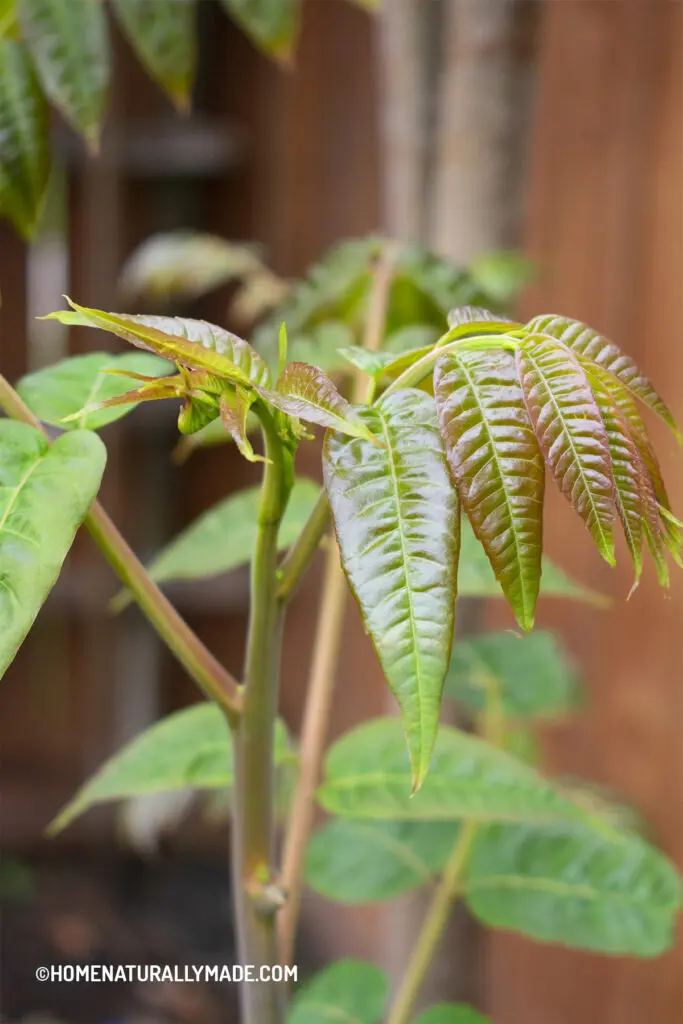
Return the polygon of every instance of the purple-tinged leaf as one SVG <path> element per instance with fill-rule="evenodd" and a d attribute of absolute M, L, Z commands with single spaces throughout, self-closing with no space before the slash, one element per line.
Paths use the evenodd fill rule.
<path fill-rule="evenodd" d="M 221 396 L 219 405 L 220 413 L 220 418 L 225 428 L 232 437 L 238 449 L 244 458 L 251 462 L 265 462 L 264 456 L 255 454 L 247 433 L 247 420 L 251 403 L 248 395 L 239 389 L 232 395 L 225 393 Z"/>

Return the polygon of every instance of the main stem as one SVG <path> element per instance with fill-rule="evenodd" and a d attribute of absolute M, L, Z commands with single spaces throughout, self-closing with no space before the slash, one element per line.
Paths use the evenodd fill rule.
<path fill-rule="evenodd" d="M 278 963 L 275 903 L 267 898 L 273 881 L 273 853 L 274 789 L 273 747 L 277 707 L 279 667 L 282 632 L 282 614 L 276 591 L 277 585 L 276 569 L 278 531 L 287 500 L 285 453 L 278 438 L 269 412 L 262 406 L 259 411 L 264 432 L 266 460 L 258 516 L 257 540 L 251 571 L 251 601 L 244 680 L 243 709 L 234 739 L 235 777 L 232 829 L 232 860 L 238 961 L 258 968 Z M 272 982 L 259 982 L 240 986 L 242 1024 L 278 1024 L 283 1018 L 282 994 L 285 987 Z"/>

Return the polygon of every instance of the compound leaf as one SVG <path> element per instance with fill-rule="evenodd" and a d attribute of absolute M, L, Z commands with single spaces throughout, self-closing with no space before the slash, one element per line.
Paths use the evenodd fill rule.
<path fill-rule="evenodd" d="M 150 75 L 166 92 L 180 110 L 185 111 L 189 106 L 196 65 L 195 0 L 115 0 L 114 6 L 125 33 L 143 65 Z"/>
<path fill-rule="evenodd" d="M 383 972 L 369 962 L 345 958 L 326 968 L 297 990 L 287 1014 L 287 1024 L 332 1024 L 336 1022 L 343 1024 L 379 1024 L 388 992 L 388 984 Z"/>

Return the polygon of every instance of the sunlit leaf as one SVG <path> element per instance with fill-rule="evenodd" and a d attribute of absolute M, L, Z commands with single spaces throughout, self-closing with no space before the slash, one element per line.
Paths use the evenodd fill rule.
<path fill-rule="evenodd" d="M 196 65 L 196 15 L 195 0 L 115 0 L 114 8 L 130 42 L 148 73 L 167 93 L 180 110 L 188 110 Z"/>
<path fill-rule="evenodd" d="M 533 624 L 541 574 L 542 522 L 545 470 L 538 444 L 529 420 L 512 352 L 492 351 L 448 352 L 439 358 L 434 371 L 434 388 L 440 427 L 450 467 L 459 490 L 462 506 L 486 552 L 495 573 L 521 627 L 527 631 Z"/>
<path fill-rule="evenodd" d="M 63 435 L 51 446 L 41 432 L 25 424 L 3 419 L 0 423 L 0 677 L 10 664 L 58 576 L 77 529 L 85 517 L 99 487 L 106 460 L 106 450 L 96 434 L 84 431 Z"/>
<path fill-rule="evenodd" d="M 415 1024 L 491 1024 L 490 1019 L 482 1015 L 470 1007 L 463 1004 L 451 1004 L 444 1003 L 435 1005 L 424 1011 L 416 1018 Z"/>
<path fill-rule="evenodd" d="M 338 961 L 318 973 L 296 991 L 286 1017 L 287 1024 L 355 1024 L 380 1024 L 388 991 L 388 984 L 383 972 L 373 965 L 359 960 L 346 959 Z"/>
<path fill-rule="evenodd" d="M 325 373 L 317 367 L 294 361 L 288 365 L 278 380 L 276 391 L 260 388 L 259 393 L 269 404 L 290 416 L 334 430 L 349 436 L 373 440 L 373 435 L 358 414 L 358 410 L 345 400 Z"/>
<path fill-rule="evenodd" d="M 300 0 L 222 0 L 223 6 L 230 15 L 242 28 L 257 48 L 270 56 L 287 61 L 291 59 L 299 30 L 300 14 Z"/>
<path fill-rule="evenodd" d="M 442 689 L 451 648 L 456 585 L 460 519 L 457 498 L 449 477 L 433 400 L 421 392 L 409 389 L 392 393 L 381 406 L 363 410 L 362 419 L 386 447 L 374 448 L 362 440 L 351 441 L 333 434 L 327 436 L 323 455 L 324 476 L 344 568 L 389 685 L 400 705 L 413 768 L 415 787 L 419 786 L 427 770 L 438 725 Z"/>

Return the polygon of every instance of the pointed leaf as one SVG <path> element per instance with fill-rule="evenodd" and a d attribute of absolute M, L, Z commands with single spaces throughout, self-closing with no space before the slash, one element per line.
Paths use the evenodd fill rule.
<path fill-rule="evenodd" d="M 188 110 L 196 65 L 196 15 L 195 0 L 115 0 L 114 7 L 126 35 L 148 73 L 166 92 L 181 111 Z"/>
<path fill-rule="evenodd" d="M 50 833 L 54 834 L 68 826 L 74 820 L 95 805 L 142 795 L 187 788 L 202 789 L 229 788 L 232 784 L 232 739 L 224 714 L 213 703 L 203 702 L 169 715 L 132 739 L 111 757 L 80 789 L 49 826 Z M 274 759 L 277 766 L 292 757 L 287 730 L 279 719 L 275 732 Z"/>
<path fill-rule="evenodd" d="M 378 376 L 385 370 L 387 366 L 394 363 L 395 357 L 393 353 L 387 352 L 374 352 L 359 346 L 351 346 L 338 349 L 339 354 L 353 366 L 370 376 Z"/>
<path fill-rule="evenodd" d="M 562 492 L 586 524 L 601 554 L 610 565 L 615 565 L 612 525 L 615 511 L 615 490 L 607 434 L 588 380 L 577 358 L 560 343 L 544 335 L 529 335 L 516 353 L 519 376 L 527 407 L 542 453 Z"/>
<path fill-rule="evenodd" d="M 482 1015 L 470 1007 L 463 1004 L 450 1004 L 442 1003 L 431 1007 L 419 1015 L 414 1024 L 491 1024 L 490 1019 Z"/>
<path fill-rule="evenodd" d="M 447 861 L 460 829 L 458 822 L 396 821 L 357 821 L 339 818 L 332 821 L 313 835 L 307 850 L 305 868 L 306 883 L 315 891 L 331 900 L 351 904 L 361 904 L 391 899 L 433 881 Z"/>
<path fill-rule="evenodd" d="M 553 942 L 616 955 L 657 956 L 672 944 L 676 914 L 681 904 L 681 881 L 672 864 L 637 836 L 619 832 L 595 819 L 585 825 L 562 822 L 549 824 L 489 825 L 478 831 L 466 870 L 465 885 L 466 900 L 473 913 L 488 926 L 519 931 L 538 941 Z"/>
<path fill-rule="evenodd" d="M 17 0 L 22 36 L 29 48 L 45 91 L 67 120 L 93 147 L 97 145 L 110 76 L 110 53 L 106 15 L 104 5 L 98 2 L 74 2 L 70 0 Z"/>
<path fill-rule="evenodd" d="M 306 363 L 294 362 L 288 365 L 278 381 L 276 391 L 259 387 L 259 393 L 269 404 L 290 416 L 323 426 L 350 436 L 374 441 L 372 433 L 357 414 L 357 410 L 343 398 L 323 371 Z"/>
<path fill-rule="evenodd" d="M 336 742 L 328 752 L 323 782 L 316 797 L 324 809 L 339 816 L 359 819 L 443 821 L 527 820 L 544 821 L 582 818 L 583 812 L 532 769 L 480 739 L 448 726 L 440 727 L 429 772 L 420 791 L 411 797 L 412 776 L 399 722 L 395 719 L 376 719 L 362 724 Z"/>
<path fill-rule="evenodd" d="M 458 487 L 462 506 L 486 552 L 495 573 L 521 627 L 527 631 L 533 624 L 541 576 L 542 522 L 545 470 L 538 444 L 529 420 L 512 352 L 500 351 L 447 352 L 435 363 L 434 388 L 440 428 L 452 474 Z"/>
<path fill-rule="evenodd" d="M 380 1024 L 386 998 L 388 994 L 388 985 L 383 972 L 373 965 L 359 960 L 348 959 L 338 961 L 321 971 L 296 991 L 286 1017 L 287 1024 Z"/>
<path fill-rule="evenodd" d="M 37 79 L 24 47 L 17 41 L 0 37 L 0 216 L 7 216 L 26 240 L 34 236 L 41 213 L 49 174 L 49 112 Z"/>
<path fill-rule="evenodd" d="M 616 377 L 621 383 L 664 421 L 669 426 L 680 444 L 683 440 L 671 412 L 657 393 L 651 381 L 641 372 L 632 358 L 624 353 L 613 343 L 588 326 L 578 321 L 553 315 L 542 315 L 531 320 L 524 328 L 531 333 L 542 333 L 559 339 L 576 354 L 599 365 Z"/>
<path fill-rule="evenodd" d="M 481 325 L 483 333 L 506 333 L 515 322 L 508 318 L 481 307 L 465 305 L 453 308 L 448 313 L 447 319 L 450 329 L 462 326 Z M 471 333 L 477 333 L 473 329 Z"/>
<path fill-rule="evenodd" d="M 230 396 L 226 393 L 221 396 L 220 403 L 220 419 L 225 429 L 230 434 L 242 456 L 251 462 L 261 462 L 266 461 L 263 456 L 255 454 L 247 435 L 247 422 L 251 403 L 248 397 L 238 389 L 235 394 Z"/>
<path fill-rule="evenodd" d="M 417 788 L 426 774 L 438 726 L 442 690 L 452 642 L 460 521 L 457 498 L 450 481 L 432 398 L 419 391 L 408 389 L 395 392 L 379 407 L 367 408 L 359 415 L 386 447 L 375 449 L 362 440 L 349 441 L 334 434 L 327 435 L 323 457 L 324 477 L 345 572 L 389 684 L 401 708 Z"/>
<path fill-rule="evenodd" d="M 257 48 L 272 57 L 287 61 L 291 59 L 298 35 L 300 18 L 300 0 L 222 0 L 223 5 L 228 13 L 242 28 Z"/>
<path fill-rule="evenodd" d="M 7 420 L 0 420 L 0 678 L 10 664 L 56 580 L 72 543 L 76 531 L 85 517 L 99 487 L 106 460 L 106 450 L 97 435 L 82 430 L 58 438 L 51 447 L 41 432 L 25 424 Z"/>

